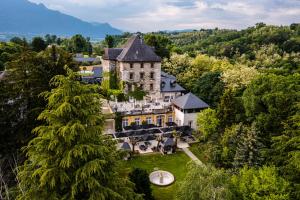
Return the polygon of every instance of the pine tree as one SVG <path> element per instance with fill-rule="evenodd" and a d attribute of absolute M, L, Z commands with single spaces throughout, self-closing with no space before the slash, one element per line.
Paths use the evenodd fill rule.
<path fill-rule="evenodd" d="M 258 131 L 256 127 L 255 123 L 252 123 L 251 127 L 244 127 L 244 129 L 240 137 L 240 138 L 237 149 L 235 153 L 234 161 L 233 165 L 237 168 L 242 167 L 245 165 L 252 167 L 253 166 L 260 166 L 263 160 L 262 156 L 262 152 L 261 152 L 263 147 L 262 144 L 259 139 L 258 135 Z"/>
<path fill-rule="evenodd" d="M 284 176 L 291 184 L 292 191 L 292 195 L 293 199 L 300 199 L 300 103 L 296 104 L 296 106 L 298 108 L 298 112 L 296 113 L 283 123 L 284 125 L 284 130 L 283 134 L 272 138 L 273 142 L 272 148 L 274 149 L 274 153 L 271 158 L 272 162 L 279 168 L 280 174 Z"/>
<path fill-rule="evenodd" d="M 130 182 L 131 180 L 134 184 L 135 182 L 135 192 L 136 192 L 143 195 L 144 200 L 152 200 L 154 199 L 152 195 L 151 185 L 148 174 L 146 170 L 140 168 L 136 168 L 129 174 Z"/>
<path fill-rule="evenodd" d="M 117 172 L 117 161 L 120 157 L 119 153 L 116 151 L 115 142 L 103 134 L 103 126 L 104 118 L 101 112 L 101 104 L 98 86 L 83 85 L 77 81 L 78 78 L 75 72 L 68 70 L 68 76 L 59 75 L 52 78 L 52 83 L 55 88 L 50 92 L 43 93 L 48 103 L 47 108 L 39 115 L 38 119 L 44 121 L 44 125 L 39 126 L 32 131 L 37 135 L 24 149 L 28 158 L 23 165 L 19 167 L 18 177 L 20 181 L 19 185 L 20 191 L 17 199 L 39 200 L 42 199 L 94 199 L 101 200 L 108 199 L 112 200 L 127 199 L 135 199 L 138 197 L 133 191 L 132 184 L 126 179 L 120 177 Z"/>

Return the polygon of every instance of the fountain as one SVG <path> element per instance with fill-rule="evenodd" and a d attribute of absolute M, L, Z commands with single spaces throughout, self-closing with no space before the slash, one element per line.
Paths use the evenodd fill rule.
<path fill-rule="evenodd" d="M 160 170 L 159 170 L 152 172 L 149 176 L 150 182 L 156 185 L 161 186 L 166 186 L 172 184 L 175 180 L 174 176 L 169 172 Z"/>

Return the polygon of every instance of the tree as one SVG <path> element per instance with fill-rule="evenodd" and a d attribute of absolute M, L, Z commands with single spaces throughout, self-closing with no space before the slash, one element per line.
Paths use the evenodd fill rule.
<path fill-rule="evenodd" d="M 220 170 L 209 166 L 201 166 L 191 162 L 188 166 L 188 172 L 184 180 L 178 184 L 179 188 L 176 194 L 176 200 L 204 200 L 211 199 L 218 200 L 231 199 L 231 193 L 229 189 L 229 185 L 230 181 L 229 177 L 224 170 Z"/>
<path fill-rule="evenodd" d="M 114 46 L 115 40 L 114 42 L 114 37 L 110 35 L 106 35 L 105 40 L 106 43 L 108 48 L 113 48 Z"/>
<path fill-rule="evenodd" d="M 238 89 L 246 86 L 254 79 L 259 75 L 258 71 L 254 68 L 249 68 L 251 67 L 241 65 L 237 65 L 235 68 L 224 71 L 222 75 L 222 79 L 225 84 L 227 88 L 234 89 Z"/>
<path fill-rule="evenodd" d="M 144 37 L 145 43 L 150 46 L 154 47 L 155 49 L 156 54 L 160 56 L 162 58 L 169 58 L 170 56 L 170 50 L 172 47 L 172 43 L 170 39 L 162 35 L 152 34 L 146 34 Z"/>
<path fill-rule="evenodd" d="M 220 121 L 221 127 L 225 128 L 226 127 L 231 126 L 234 122 L 239 121 L 244 117 L 242 116 L 244 112 L 243 107 L 243 105 L 239 97 L 236 97 L 236 91 L 235 91 L 231 89 L 226 89 L 224 93 L 220 99 L 220 101 L 217 108 L 217 114 L 218 118 Z"/>
<path fill-rule="evenodd" d="M 287 76 L 282 76 L 271 74 L 273 75 L 267 75 L 261 76 L 254 80 L 246 89 L 243 94 L 243 103 L 245 110 L 246 115 L 249 121 L 255 121 L 258 128 L 261 134 L 263 134 L 259 136 L 264 140 L 264 145 L 268 147 L 271 145 L 271 137 L 281 134 L 283 130 L 283 126 L 282 122 L 287 120 L 289 116 L 293 115 L 297 109 L 295 106 L 295 104 L 299 99 L 298 89 L 300 85 L 300 74 L 295 74 Z"/>
<path fill-rule="evenodd" d="M 232 190 L 236 198 L 236 199 L 251 200 L 258 200 L 256 199 L 265 200 L 289 200 L 289 183 L 281 177 L 278 174 L 274 166 L 268 167 L 269 166 L 264 166 L 258 169 L 253 168 L 249 168 L 246 166 L 240 170 L 239 174 L 232 177 Z"/>
<path fill-rule="evenodd" d="M 82 35 L 78 34 L 76 35 L 75 35 L 71 38 L 69 43 L 67 42 L 69 47 L 68 48 L 72 51 L 70 52 L 77 53 L 81 53 L 86 52 L 91 53 L 91 45 L 88 39 L 84 38 Z"/>
<path fill-rule="evenodd" d="M 177 148 L 178 140 L 179 139 L 181 134 L 179 133 L 181 132 L 177 132 L 175 129 L 172 133 L 172 137 L 175 138 L 175 142 L 173 146 L 173 152 L 175 153 Z"/>
<path fill-rule="evenodd" d="M 299 184 L 300 176 L 300 113 L 298 109 L 298 112 L 294 115 L 284 122 L 284 132 L 280 135 L 272 138 L 273 142 L 272 147 L 274 149 L 274 153 L 272 155 L 272 162 L 278 167 L 279 171 L 286 179 L 290 181 L 292 188 L 292 194 L 291 192 L 292 199 L 300 199 L 300 182 Z M 296 104 L 297 108 L 300 108 L 300 104 Z"/>
<path fill-rule="evenodd" d="M 149 176 L 146 170 L 139 168 L 135 168 L 131 173 L 130 171 L 129 177 L 130 181 L 134 183 L 135 185 L 135 189 L 134 191 L 139 194 L 143 194 L 143 196 L 144 200 L 153 200 L 152 191 L 150 183 Z"/>
<path fill-rule="evenodd" d="M 203 135 L 205 140 L 212 137 L 213 139 L 214 140 L 218 134 L 218 130 L 217 129 L 219 125 L 219 121 L 216 114 L 216 111 L 210 108 L 209 108 L 200 112 L 197 117 L 197 123 L 198 129 Z"/>
<path fill-rule="evenodd" d="M 252 123 L 251 127 L 243 127 L 244 131 L 239 136 L 237 147 L 235 154 L 233 165 L 237 168 L 242 167 L 246 165 L 250 167 L 256 167 L 261 165 L 263 161 L 263 157 L 262 152 L 263 146 L 258 135 L 260 135 L 256 127 L 255 123 Z"/>
<path fill-rule="evenodd" d="M 130 137 L 130 141 L 132 145 L 132 152 L 134 155 L 135 151 L 135 146 L 138 142 L 138 139 L 134 137 Z M 135 125 L 135 124 L 134 123 L 134 125 Z"/>
<path fill-rule="evenodd" d="M 43 93 L 48 102 L 47 108 L 39 115 L 38 119 L 44 121 L 43 125 L 37 127 L 32 131 L 38 136 L 31 141 L 24 149 L 28 158 L 20 168 L 18 175 L 20 182 L 19 186 L 22 192 L 19 193 L 18 199 L 134 199 L 137 197 L 127 180 L 118 175 L 116 171 L 117 165 L 117 160 L 120 159 L 120 154 L 116 151 L 115 142 L 103 134 L 103 128 L 104 118 L 101 112 L 101 103 L 98 86 L 83 85 L 78 81 L 78 76 L 70 70 L 68 70 L 68 77 L 58 75 L 52 79 L 52 83 L 56 88 L 49 92 Z"/>
<path fill-rule="evenodd" d="M 16 37 L 14 37 L 10 39 L 10 42 L 17 44 L 24 47 L 26 46 L 27 48 L 28 44 L 25 38 L 21 39 L 23 38 Z"/>
<path fill-rule="evenodd" d="M 213 107 L 216 107 L 223 93 L 224 89 L 224 84 L 220 78 L 220 72 L 205 72 L 194 84 L 193 92 L 203 100 Z"/>
<path fill-rule="evenodd" d="M 43 38 L 39 37 L 34 37 L 32 40 L 31 46 L 32 46 L 33 51 L 39 52 L 45 50 L 47 46 L 46 43 Z"/>
<path fill-rule="evenodd" d="M 156 145 L 156 150 L 159 151 L 159 148 L 160 144 L 163 140 L 162 136 L 161 135 L 157 135 L 159 136 L 156 136 L 157 146 Z"/>

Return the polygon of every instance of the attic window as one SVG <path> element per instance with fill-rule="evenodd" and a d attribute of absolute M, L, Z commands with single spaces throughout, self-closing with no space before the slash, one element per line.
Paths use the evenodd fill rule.
<path fill-rule="evenodd" d="M 177 81 L 174 80 L 170 81 L 170 85 L 171 87 L 175 87 L 176 86 L 176 82 Z"/>

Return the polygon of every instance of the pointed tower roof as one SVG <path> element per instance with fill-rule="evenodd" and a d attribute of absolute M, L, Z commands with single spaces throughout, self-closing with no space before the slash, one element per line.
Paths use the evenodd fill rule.
<path fill-rule="evenodd" d="M 209 106 L 209 105 L 203 101 L 193 94 L 192 93 L 188 93 L 188 94 L 182 96 L 175 99 L 172 103 L 182 109 L 191 109 L 208 108 Z"/>
<path fill-rule="evenodd" d="M 138 35 L 135 35 L 131 37 L 125 45 L 122 51 L 118 57 L 117 58 L 118 61 L 129 62 L 161 62 L 161 58 L 155 53 L 153 48 L 145 44 L 142 38 Z"/>

